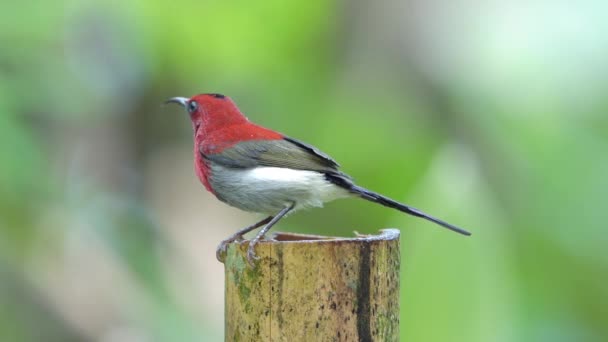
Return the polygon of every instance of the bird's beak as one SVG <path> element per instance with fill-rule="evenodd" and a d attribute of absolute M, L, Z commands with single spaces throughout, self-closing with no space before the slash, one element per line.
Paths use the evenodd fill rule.
<path fill-rule="evenodd" d="M 189 100 L 188 98 L 180 97 L 175 97 L 171 98 L 166 101 L 165 100 L 165 104 L 174 103 L 180 104 L 182 107 L 186 107 Z"/>

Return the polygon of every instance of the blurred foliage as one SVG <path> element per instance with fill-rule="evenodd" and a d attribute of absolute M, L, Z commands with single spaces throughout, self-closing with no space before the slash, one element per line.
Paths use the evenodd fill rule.
<path fill-rule="evenodd" d="M 404 341 L 607 341 L 608 269 L 605 198 L 608 191 L 608 65 L 608 25 L 604 18 L 608 5 L 598 0 L 573 4 L 549 1 L 496 3 L 467 0 L 448 4 L 437 1 L 370 2 L 294 1 L 61 1 L 4 3 L 0 7 L 0 323 L 1 341 L 142 340 L 180 341 L 221 340 L 222 326 L 209 319 L 222 314 L 221 307 L 211 306 L 212 291 L 191 286 L 195 278 L 182 263 L 210 262 L 211 254 L 190 255 L 179 248 L 179 231 L 168 229 L 167 222 L 199 230 L 194 246 L 238 229 L 225 224 L 217 235 L 205 235 L 222 221 L 190 194 L 205 192 L 200 185 L 191 193 L 175 193 L 183 180 L 170 177 L 187 169 L 188 182 L 196 183 L 189 158 L 191 139 L 189 122 L 161 104 L 168 97 L 216 91 L 230 95 L 252 120 L 306 141 L 335 157 L 360 184 L 424 209 L 474 232 L 467 240 L 405 215 L 359 201 L 342 201 L 288 218 L 279 229 L 326 234 L 370 233 L 387 226 L 403 229 L 402 335 Z M 206 285 L 221 287 L 222 274 L 200 274 Z M 190 210 L 195 219 L 181 222 L 169 213 Z"/>

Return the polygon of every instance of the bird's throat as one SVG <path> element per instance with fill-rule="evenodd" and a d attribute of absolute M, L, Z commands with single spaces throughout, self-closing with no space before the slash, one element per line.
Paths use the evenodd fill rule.
<path fill-rule="evenodd" d="M 197 143 L 194 146 L 194 164 L 195 172 L 197 176 L 201 182 L 209 192 L 214 193 L 214 191 L 210 184 L 209 179 L 210 171 L 209 167 L 206 162 L 203 158 Z"/>

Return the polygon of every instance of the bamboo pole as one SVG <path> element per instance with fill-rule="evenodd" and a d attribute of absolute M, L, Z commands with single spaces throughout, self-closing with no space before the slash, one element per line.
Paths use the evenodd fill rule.
<path fill-rule="evenodd" d="M 253 270 L 246 262 L 247 241 L 230 244 L 225 255 L 225 341 L 399 341 L 399 279 L 400 257 L 399 230 L 387 229 L 376 235 L 342 238 L 282 233 L 275 233 L 271 239 L 259 243 L 256 247 L 256 252 L 260 259 Z"/>

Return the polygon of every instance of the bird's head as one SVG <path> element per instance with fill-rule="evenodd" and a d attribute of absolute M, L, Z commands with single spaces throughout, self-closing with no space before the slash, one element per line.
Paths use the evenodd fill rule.
<path fill-rule="evenodd" d="M 189 114 L 195 134 L 201 129 L 207 133 L 234 125 L 243 123 L 249 121 L 241 112 L 233 101 L 228 97 L 220 94 L 212 93 L 196 95 L 190 98 L 180 97 L 173 97 L 166 101 L 166 103 L 176 103 L 184 107 Z"/>

